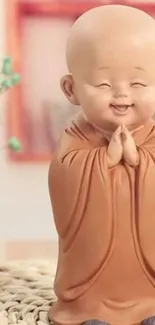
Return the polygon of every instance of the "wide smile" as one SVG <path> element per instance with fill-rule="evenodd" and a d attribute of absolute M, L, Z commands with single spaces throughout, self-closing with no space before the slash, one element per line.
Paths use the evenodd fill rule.
<path fill-rule="evenodd" d="M 127 114 L 132 107 L 134 105 L 116 105 L 112 104 L 110 105 L 115 115 L 123 115 L 123 116 Z"/>

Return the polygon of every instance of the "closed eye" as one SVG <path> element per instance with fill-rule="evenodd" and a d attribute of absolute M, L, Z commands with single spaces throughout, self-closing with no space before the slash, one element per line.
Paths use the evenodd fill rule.
<path fill-rule="evenodd" d="M 136 83 L 132 83 L 131 86 L 134 87 L 147 87 L 147 85 L 143 83 L 139 82 L 134 82 Z"/>
<path fill-rule="evenodd" d="M 101 87 L 105 88 L 109 87 L 110 89 L 111 85 L 107 83 L 103 83 L 98 85 L 97 86 L 97 87 Z"/>

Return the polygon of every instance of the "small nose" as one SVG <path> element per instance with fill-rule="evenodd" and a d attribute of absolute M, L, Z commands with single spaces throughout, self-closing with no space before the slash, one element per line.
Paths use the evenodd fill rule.
<path fill-rule="evenodd" d="M 128 94 L 126 93 L 114 93 L 114 96 L 116 99 L 121 98 L 121 99 L 129 97 L 128 96 Z"/>
<path fill-rule="evenodd" d="M 113 91 L 114 98 L 119 99 L 119 98 L 122 99 L 128 98 L 129 94 L 129 91 L 127 87 L 122 86 L 118 86 L 114 88 L 114 93 Z"/>

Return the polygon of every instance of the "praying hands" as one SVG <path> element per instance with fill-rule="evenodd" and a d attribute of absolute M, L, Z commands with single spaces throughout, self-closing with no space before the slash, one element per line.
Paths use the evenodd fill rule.
<path fill-rule="evenodd" d="M 139 163 L 139 157 L 135 142 L 131 134 L 125 126 L 119 126 L 113 134 L 109 143 L 108 150 L 108 167 L 112 167 L 119 163 L 121 159 L 122 159 L 131 166 L 136 167 Z"/>

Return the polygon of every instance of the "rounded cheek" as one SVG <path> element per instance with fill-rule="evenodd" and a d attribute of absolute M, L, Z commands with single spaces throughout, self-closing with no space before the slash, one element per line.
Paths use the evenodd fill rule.
<path fill-rule="evenodd" d="M 155 96 L 145 96 L 147 97 L 142 97 L 137 103 L 136 108 L 138 115 L 149 117 L 151 117 L 155 111 Z"/>
<path fill-rule="evenodd" d="M 108 111 L 108 110 L 110 102 L 110 95 L 105 93 L 101 93 L 101 91 L 97 91 L 99 92 L 93 94 L 93 95 L 89 97 L 89 102 L 88 104 L 90 111 L 94 112 L 98 113 L 97 112 L 101 114 L 109 112 Z"/>

